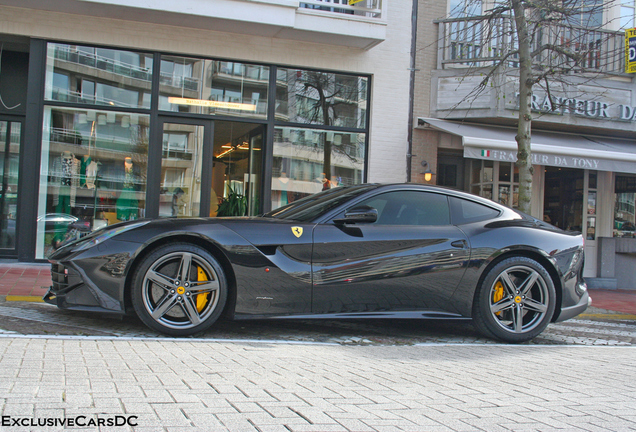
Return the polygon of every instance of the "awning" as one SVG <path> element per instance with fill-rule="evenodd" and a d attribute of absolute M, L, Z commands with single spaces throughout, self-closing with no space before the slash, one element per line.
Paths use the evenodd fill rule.
<path fill-rule="evenodd" d="M 628 173 L 636 173 L 636 141 L 632 140 L 554 132 L 533 131 L 531 140 L 532 158 L 532 163 L 538 165 L 554 166 Z M 428 118 L 420 118 L 418 122 L 418 128 L 431 128 L 462 137 L 464 149 L 464 156 L 469 158 L 515 162 L 517 154 L 516 129 L 463 123 L 445 120 Z"/>

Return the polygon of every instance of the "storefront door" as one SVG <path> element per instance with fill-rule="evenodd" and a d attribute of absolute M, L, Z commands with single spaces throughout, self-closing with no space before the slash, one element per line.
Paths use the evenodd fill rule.
<path fill-rule="evenodd" d="M 585 239 L 585 251 L 586 255 L 584 276 L 593 278 L 596 274 L 596 239 L 597 217 L 597 176 L 596 171 L 552 167 L 545 167 L 544 220 L 562 229 L 581 232 Z"/>
<path fill-rule="evenodd" d="M 223 216 L 258 213 L 260 208 L 259 201 L 262 170 L 262 155 L 263 127 L 257 124 L 235 122 L 173 118 L 163 117 L 162 122 L 162 150 L 159 207 L 159 217 Z M 233 200 L 245 200 L 240 210 L 233 206 L 218 207 L 226 199 Z"/>
<path fill-rule="evenodd" d="M 0 119 L 0 174 L 1 178 L 0 193 L 0 253 L 5 256 L 15 254 L 16 244 L 16 230 L 18 218 L 17 211 L 17 207 L 20 147 L 22 132 L 22 122 L 12 120 Z"/>

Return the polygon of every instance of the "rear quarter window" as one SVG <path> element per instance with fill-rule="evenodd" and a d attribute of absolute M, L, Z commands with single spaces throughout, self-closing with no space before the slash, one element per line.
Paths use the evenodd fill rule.
<path fill-rule="evenodd" d="M 491 207 L 465 199 L 454 197 L 450 197 L 452 223 L 455 225 L 459 225 L 483 221 L 495 218 L 500 215 L 500 211 Z"/>

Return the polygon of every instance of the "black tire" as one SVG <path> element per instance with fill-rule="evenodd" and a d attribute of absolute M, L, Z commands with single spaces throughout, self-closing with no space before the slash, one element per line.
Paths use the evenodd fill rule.
<path fill-rule="evenodd" d="M 211 327 L 223 311 L 227 298 L 227 282 L 223 269 L 216 259 L 206 249 L 187 243 L 177 243 L 160 247 L 145 257 L 133 275 L 131 296 L 134 309 L 141 320 L 151 329 L 173 336 L 187 336 L 199 333 Z"/>
<path fill-rule="evenodd" d="M 546 269 L 535 260 L 525 257 L 510 257 L 498 263 L 489 271 L 476 293 L 473 308 L 473 322 L 478 331 L 488 337 L 495 338 L 508 343 L 521 343 L 532 339 L 541 333 L 550 322 L 554 313 L 556 301 L 556 296 L 554 284 Z"/>

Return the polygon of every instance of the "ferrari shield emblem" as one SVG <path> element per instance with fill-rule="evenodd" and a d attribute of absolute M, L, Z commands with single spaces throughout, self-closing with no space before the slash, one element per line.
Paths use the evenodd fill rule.
<path fill-rule="evenodd" d="M 291 229 L 294 235 L 298 238 L 300 238 L 301 237 L 303 233 L 303 228 L 301 227 L 295 226 L 291 228 Z"/>

